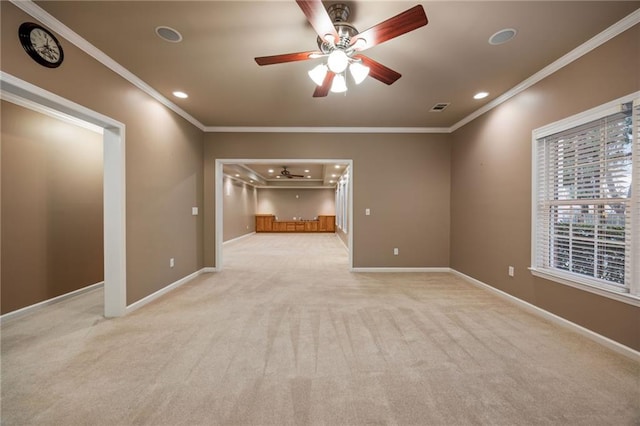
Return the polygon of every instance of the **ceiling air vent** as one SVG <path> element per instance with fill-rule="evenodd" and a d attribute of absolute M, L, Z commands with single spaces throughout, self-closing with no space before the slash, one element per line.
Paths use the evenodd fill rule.
<path fill-rule="evenodd" d="M 440 112 L 442 111 L 450 105 L 450 103 L 437 103 L 431 108 L 430 112 Z"/>

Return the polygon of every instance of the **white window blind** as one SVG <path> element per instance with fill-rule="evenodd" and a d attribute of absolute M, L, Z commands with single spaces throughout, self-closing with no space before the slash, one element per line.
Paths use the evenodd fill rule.
<path fill-rule="evenodd" d="M 567 129 L 535 139 L 535 193 L 534 268 L 587 284 L 625 293 L 633 293 L 637 290 L 633 284 L 634 246 L 638 246 L 637 231 L 639 210 L 638 189 L 634 189 L 632 176 L 640 161 L 640 151 L 637 137 L 640 106 L 628 102 L 618 107 L 616 112 L 607 111 L 602 117 L 576 125 L 567 122 Z"/>

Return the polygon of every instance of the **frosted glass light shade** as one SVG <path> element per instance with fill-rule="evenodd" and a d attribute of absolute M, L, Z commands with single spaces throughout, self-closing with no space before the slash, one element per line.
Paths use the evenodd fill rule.
<path fill-rule="evenodd" d="M 326 76 L 328 70 L 327 66 L 323 64 L 318 65 L 308 72 L 309 77 L 313 80 L 316 85 L 321 86 L 323 83 Z"/>
<path fill-rule="evenodd" d="M 358 62 L 353 62 L 349 67 L 352 76 L 356 84 L 360 84 L 369 74 L 370 68 Z"/>
<path fill-rule="evenodd" d="M 329 54 L 327 62 L 329 69 L 333 72 L 337 74 L 341 73 L 347 68 L 348 64 L 348 58 L 346 54 L 343 50 L 337 49 Z"/>
<path fill-rule="evenodd" d="M 334 93 L 342 93 L 347 91 L 346 81 L 344 75 L 340 74 L 339 74 L 334 77 L 332 85 L 330 91 Z"/>

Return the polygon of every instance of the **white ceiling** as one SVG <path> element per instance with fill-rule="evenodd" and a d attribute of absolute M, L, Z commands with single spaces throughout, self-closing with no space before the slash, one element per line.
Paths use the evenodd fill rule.
<path fill-rule="evenodd" d="M 260 162 L 238 163 L 232 162 L 223 164 L 223 172 L 226 176 L 253 186 L 260 187 L 284 188 L 293 187 L 320 188 L 335 187 L 338 181 L 347 169 L 347 164 L 343 162 L 331 162 L 313 161 L 303 162 L 281 161 L 277 162 Z M 288 178 L 281 173 L 285 167 L 292 177 Z"/>
<path fill-rule="evenodd" d="M 317 49 L 315 32 L 294 0 L 268 1 L 37 1 L 38 5 L 189 114 L 205 127 L 340 127 L 449 128 L 640 7 L 640 1 L 423 1 L 346 1 L 352 10 L 350 22 L 362 31 L 418 4 L 423 6 L 429 20 L 428 25 L 367 50 L 369 57 L 402 74 L 401 78 L 390 87 L 370 77 L 357 87 L 352 84 L 346 95 L 330 93 L 326 98 L 311 98 L 315 86 L 306 73 L 322 59 L 258 67 L 255 57 Z M 504 28 L 514 28 L 519 32 L 511 42 L 495 47 L 487 42 L 491 35 Z M 173 27 L 183 35 L 182 43 L 169 43 L 159 38 L 153 30 L 160 25 Z M 442 102 L 451 103 L 444 112 L 428 112 L 433 105 Z M 172 96 L 174 90 L 184 90 L 190 97 L 183 101 Z M 491 94 L 483 100 L 473 100 L 473 94 L 485 90 Z"/>
<path fill-rule="evenodd" d="M 401 78 L 390 87 L 369 77 L 359 87 L 351 84 L 346 94 L 330 94 L 325 98 L 313 98 L 314 84 L 306 74 L 320 59 L 258 67 L 254 57 L 317 50 L 316 34 L 294 0 L 273 1 L 36 1 L 37 5 L 98 49 L 178 107 L 179 112 L 201 128 L 209 130 L 236 128 L 240 130 L 275 128 L 281 131 L 309 128 L 339 129 L 385 128 L 385 132 L 422 131 L 447 131 L 460 125 L 496 102 L 529 78 L 576 49 L 640 8 L 640 1 L 345 1 L 352 11 L 349 21 L 361 32 L 418 4 L 423 6 L 429 21 L 428 25 L 367 50 L 366 55 L 401 74 Z M 267 171 L 270 167 L 278 172 L 286 165 L 292 173 L 304 175 L 302 179 L 286 179 L 287 185 L 331 186 L 331 164 L 278 164 L 225 165 L 224 172 L 256 186 L 284 185 Z M 155 34 L 156 26 L 167 26 L 178 30 L 184 38 L 180 43 L 168 43 Z M 490 36 L 505 28 L 516 28 L 517 36 L 506 44 L 495 46 L 488 43 Z M 443 112 L 429 112 L 436 103 L 450 103 Z M 189 99 L 176 99 L 172 94 L 176 89 L 189 93 Z M 472 96 L 479 91 L 489 91 L 487 99 L 475 100 Z"/>

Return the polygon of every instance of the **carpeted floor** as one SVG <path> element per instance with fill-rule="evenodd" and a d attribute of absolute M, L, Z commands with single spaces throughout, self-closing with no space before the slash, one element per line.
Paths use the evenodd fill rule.
<path fill-rule="evenodd" d="M 567 330 L 543 320 L 449 274 L 356 274 L 348 272 L 347 252 L 335 236 L 306 234 L 259 234 L 224 246 L 224 271 L 200 277 L 123 318 L 104 320 L 99 290 L 2 324 L 1 404 L 2 425 L 353 425 L 374 424 L 397 425 L 635 425 L 640 424 L 640 364 Z"/>

